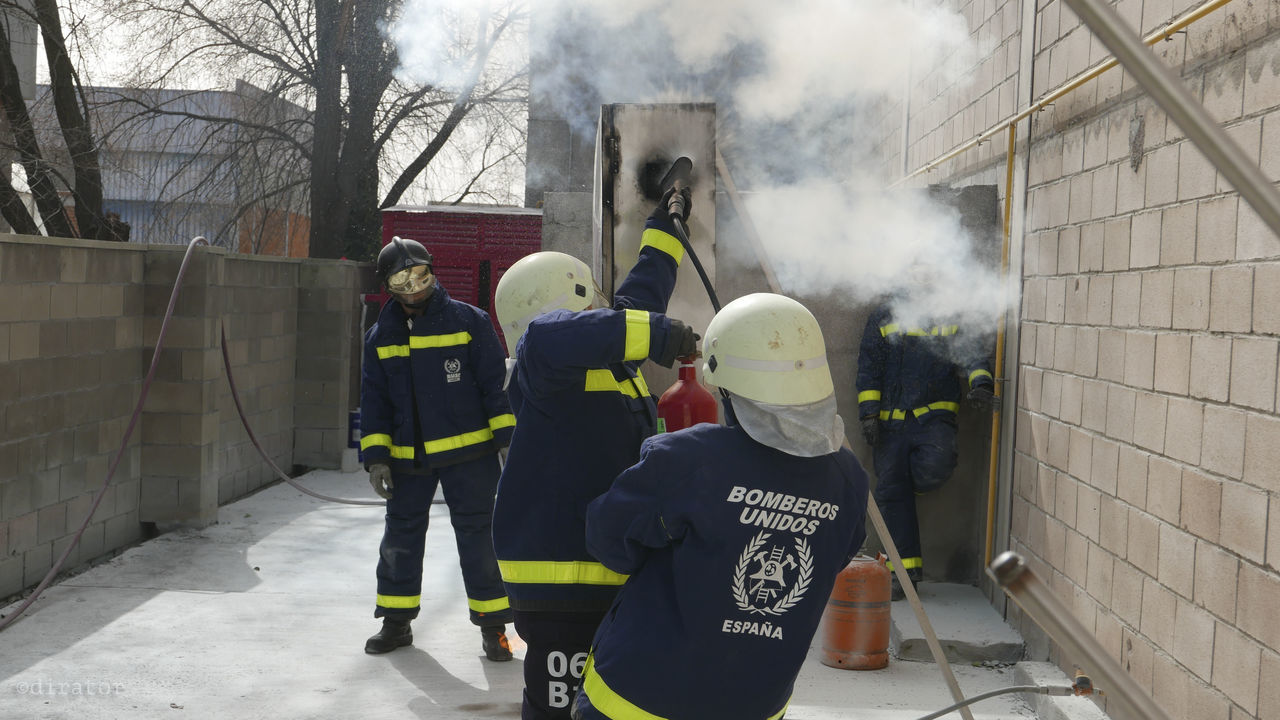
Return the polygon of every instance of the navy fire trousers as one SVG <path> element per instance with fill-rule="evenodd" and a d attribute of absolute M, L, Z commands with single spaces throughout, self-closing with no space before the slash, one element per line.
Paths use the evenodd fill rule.
<path fill-rule="evenodd" d="M 492 545 L 491 522 L 494 498 L 500 471 L 497 455 L 493 454 L 437 469 L 426 475 L 393 473 L 392 497 L 387 501 L 384 532 L 377 569 L 377 604 L 374 616 L 409 620 L 417 617 L 419 611 L 425 539 L 432 502 L 438 484 L 442 487 L 454 532 L 472 624 L 483 626 L 509 623 L 512 617 Z"/>

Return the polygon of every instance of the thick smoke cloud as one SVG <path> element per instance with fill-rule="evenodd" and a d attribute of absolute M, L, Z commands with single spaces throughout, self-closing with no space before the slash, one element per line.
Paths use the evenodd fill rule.
<path fill-rule="evenodd" d="M 889 191 L 882 158 L 884 126 L 899 124 L 898 107 L 909 85 L 931 72 L 941 74 L 940 83 L 963 82 L 985 50 L 974 45 L 963 17 L 932 0 L 703 0 L 535 0 L 529 4 L 532 28 L 529 52 L 533 64 L 531 113 L 561 115 L 583 136 L 593 136 L 601 103 L 716 102 L 719 121 L 718 143 L 747 202 L 784 292 L 797 295 L 833 295 L 854 307 L 891 296 L 904 323 L 924 322 L 940 314 L 990 328 L 1003 297 L 996 270 L 974 257 L 955 210 L 929 200 L 923 191 Z M 756 258 L 741 244 L 722 237 L 721 252 L 742 249 L 741 263 L 752 267 Z M 933 280 L 925 293 L 912 286 L 910 277 L 926 270 Z"/>

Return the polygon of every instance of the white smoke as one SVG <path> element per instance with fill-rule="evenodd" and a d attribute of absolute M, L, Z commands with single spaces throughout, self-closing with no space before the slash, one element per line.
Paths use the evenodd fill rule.
<path fill-rule="evenodd" d="M 796 295 L 836 294 L 855 307 L 887 295 L 897 297 L 901 322 L 924 322 L 938 316 L 957 317 L 989 328 L 1003 301 L 1011 302 L 1015 294 L 1002 292 L 995 269 L 975 258 L 957 212 L 920 191 L 883 191 L 892 177 L 885 171 L 882 145 L 909 85 L 929 76 L 937 87 L 966 82 L 987 50 L 976 46 L 964 17 L 935 0 L 752 0 L 534 0 L 528 5 L 533 29 L 529 51 L 533 63 L 531 115 L 549 110 L 565 118 L 582 137 L 593 137 L 601 104 L 663 102 L 717 102 L 718 144 L 740 188 L 748 191 L 751 214 L 785 293 Z M 935 280 L 925 293 L 911 286 L 908 269 L 924 265 Z M 471 6 L 464 0 L 422 0 L 439 4 Z"/>

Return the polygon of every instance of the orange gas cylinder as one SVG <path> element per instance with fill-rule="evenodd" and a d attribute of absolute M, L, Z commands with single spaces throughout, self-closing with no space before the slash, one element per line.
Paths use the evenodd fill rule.
<path fill-rule="evenodd" d="M 718 405 L 716 399 L 698 380 L 697 371 L 692 358 L 681 358 L 677 381 L 663 393 L 658 402 L 658 414 L 664 424 L 663 432 L 673 432 L 700 423 L 710 423 L 714 424 L 718 422 Z"/>
<path fill-rule="evenodd" d="M 823 617 L 823 642 L 821 662 L 829 666 L 854 670 L 873 670 L 887 667 L 889 657 L 891 573 L 887 567 L 882 553 L 875 558 L 858 554 L 838 575 Z"/>

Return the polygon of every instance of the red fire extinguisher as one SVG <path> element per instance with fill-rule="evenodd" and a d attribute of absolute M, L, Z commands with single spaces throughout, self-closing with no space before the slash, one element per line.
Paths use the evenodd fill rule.
<path fill-rule="evenodd" d="M 873 670 L 887 667 L 890 632 L 890 604 L 891 588 L 890 573 L 882 553 L 875 558 L 859 554 L 838 575 L 823 617 L 823 637 L 821 663 L 829 666 L 854 670 Z"/>
<path fill-rule="evenodd" d="M 718 404 L 713 395 L 699 382 L 693 357 L 680 358 L 677 381 L 663 393 L 658 402 L 658 414 L 665 427 L 660 429 L 670 433 L 700 423 L 718 423 Z"/>

